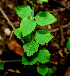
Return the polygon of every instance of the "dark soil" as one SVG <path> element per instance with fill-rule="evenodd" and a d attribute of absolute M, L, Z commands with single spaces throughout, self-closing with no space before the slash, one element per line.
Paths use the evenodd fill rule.
<path fill-rule="evenodd" d="M 51 75 L 54 76 L 64 76 L 65 72 L 70 69 L 70 54 L 68 50 L 66 49 L 66 45 L 70 37 L 70 8 L 67 6 L 70 6 L 70 1 L 68 0 L 49 0 L 49 2 L 47 3 L 39 3 L 37 2 L 39 1 L 35 0 L 35 16 L 38 12 L 43 11 L 48 11 L 54 15 L 57 20 L 57 21 L 50 25 L 44 26 L 46 27 L 42 27 L 38 25 L 37 24 L 36 30 L 35 28 L 34 32 L 40 29 L 43 29 L 49 31 L 54 37 L 49 43 L 43 46 L 40 46 L 40 48 L 44 48 L 48 49 L 51 54 L 51 56 L 50 63 L 49 61 L 46 65 L 56 71 L 55 72 L 55 73 Z M 23 44 L 13 33 L 12 37 L 11 34 L 7 35 L 8 31 L 7 32 L 6 34 L 5 31 L 7 27 L 9 30 L 9 32 L 13 31 L 13 29 L 6 19 L 5 16 L 2 15 L 2 12 L 0 12 L 0 60 L 21 60 L 22 58 L 22 57 L 8 48 L 8 45 L 11 41 L 16 40 L 17 40 L 18 43 L 22 46 L 23 46 Z M 4 65 L 4 70 L 0 71 L 0 75 L 3 76 L 40 76 L 42 75 L 38 74 L 36 69 L 37 65 L 37 64 L 30 66 L 26 66 L 22 65 L 22 62 L 5 62 Z M 29 5 L 32 9 L 32 0 L 0 0 L 0 6 L 3 10 L 5 14 L 6 14 L 8 18 L 13 24 L 15 28 L 20 27 L 21 18 L 18 17 L 15 11 L 15 6 L 25 5 Z M 10 37 L 11 35 L 11 39 Z"/>

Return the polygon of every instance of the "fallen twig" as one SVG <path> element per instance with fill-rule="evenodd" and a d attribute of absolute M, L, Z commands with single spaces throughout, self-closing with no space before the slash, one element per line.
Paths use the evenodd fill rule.
<path fill-rule="evenodd" d="M 51 34 L 51 32 L 55 32 L 61 29 L 59 28 L 54 29 L 49 31 Z M 69 23 L 60 27 L 65 28 L 69 26 L 70 25 L 70 21 Z"/>
<path fill-rule="evenodd" d="M 2 14 L 6 19 L 10 25 L 13 29 L 14 30 L 15 30 L 15 26 L 14 28 L 13 24 L 9 19 L 5 13 L 0 6 L 0 10 Z"/>
<path fill-rule="evenodd" d="M 60 27 L 61 37 L 61 46 L 63 46 L 64 42 L 64 40 L 63 29 L 64 28 Z"/>

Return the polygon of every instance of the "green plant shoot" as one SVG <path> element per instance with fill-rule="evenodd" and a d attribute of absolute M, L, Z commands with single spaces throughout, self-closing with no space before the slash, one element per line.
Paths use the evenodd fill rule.
<path fill-rule="evenodd" d="M 48 43 L 54 36 L 52 36 L 48 31 L 41 29 L 43 30 L 40 30 L 36 31 L 35 35 L 33 35 L 33 32 L 36 27 L 37 24 L 41 26 L 43 26 L 54 23 L 56 21 L 57 21 L 55 17 L 53 15 L 46 11 L 40 11 L 34 18 L 34 6 L 35 0 L 33 0 L 32 10 L 30 7 L 31 6 L 26 5 L 22 5 L 17 7 L 15 7 L 15 10 L 18 16 L 22 18 L 22 20 L 20 24 L 20 28 L 15 29 L 14 32 L 14 33 L 17 37 L 18 38 L 25 41 L 23 45 L 24 52 L 23 55 L 22 60 L 22 64 L 27 65 L 32 65 L 36 63 L 37 62 L 44 64 L 50 61 L 50 55 L 51 55 L 48 50 L 44 48 L 39 50 L 38 51 L 39 44 L 44 45 L 46 44 L 44 43 Z M 45 75 L 50 73 L 49 70 L 49 68 L 45 65 L 40 65 L 37 67 L 37 71 L 42 75 L 45 76 Z M 48 0 L 40 0 L 38 1 L 48 2 Z M 28 40 L 31 39 L 31 41 Z M 32 13 L 32 17 L 31 15 Z M 31 16 L 31 20 L 30 18 Z"/>

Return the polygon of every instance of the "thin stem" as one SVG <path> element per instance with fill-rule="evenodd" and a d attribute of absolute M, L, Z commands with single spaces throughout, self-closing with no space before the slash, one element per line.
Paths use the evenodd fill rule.
<path fill-rule="evenodd" d="M 32 34 L 32 40 L 34 40 L 33 37 L 33 31 Z"/>
<path fill-rule="evenodd" d="M 35 0 L 33 0 L 32 11 L 32 19 L 34 19 L 34 8 Z M 32 41 L 33 39 L 33 31 L 32 33 Z"/>
<path fill-rule="evenodd" d="M 21 60 L 10 60 L 4 61 L 0 60 L 0 62 L 4 62 L 3 63 L 8 62 L 12 62 L 23 61 Z"/>
<path fill-rule="evenodd" d="M 34 8 L 35 0 L 33 0 L 32 11 L 32 20 L 34 17 Z"/>

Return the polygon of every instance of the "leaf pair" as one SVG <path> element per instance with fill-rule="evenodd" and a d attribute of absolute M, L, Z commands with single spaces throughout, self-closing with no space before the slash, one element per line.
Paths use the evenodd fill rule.
<path fill-rule="evenodd" d="M 36 21 L 37 24 L 41 26 L 44 26 L 48 24 L 51 24 L 56 21 L 55 17 L 53 15 L 46 11 L 42 11 L 40 12 L 34 17 Z M 21 17 L 23 19 L 25 19 L 26 18 L 26 20 L 24 20 L 24 24 L 29 23 L 29 19 L 27 19 L 29 17 L 31 16 L 32 11 L 30 7 L 31 6 L 26 5 L 22 5 L 18 7 L 15 7 L 16 12 L 20 18 Z M 33 24 L 34 21 L 32 21 L 32 25 Z M 22 20 L 21 25 L 23 22 Z M 26 21 L 27 21 L 27 22 L 26 23 Z M 33 27 L 34 26 L 32 26 L 32 27 Z"/>
<path fill-rule="evenodd" d="M 42 49 L 39 51 L 40 52 L 36 54 L 36 53 L 29 57 L 30 58 L 25 57 L 25 52 L 23 55 L 22 60 L 22 64 L 27 65 L 32 65 L 36 63 L 37 61 L 43 64 L 48 63 L 46 62 L 50 61 L 50 55 L 51 55 L 48 50 L 44 49 Z"/>

